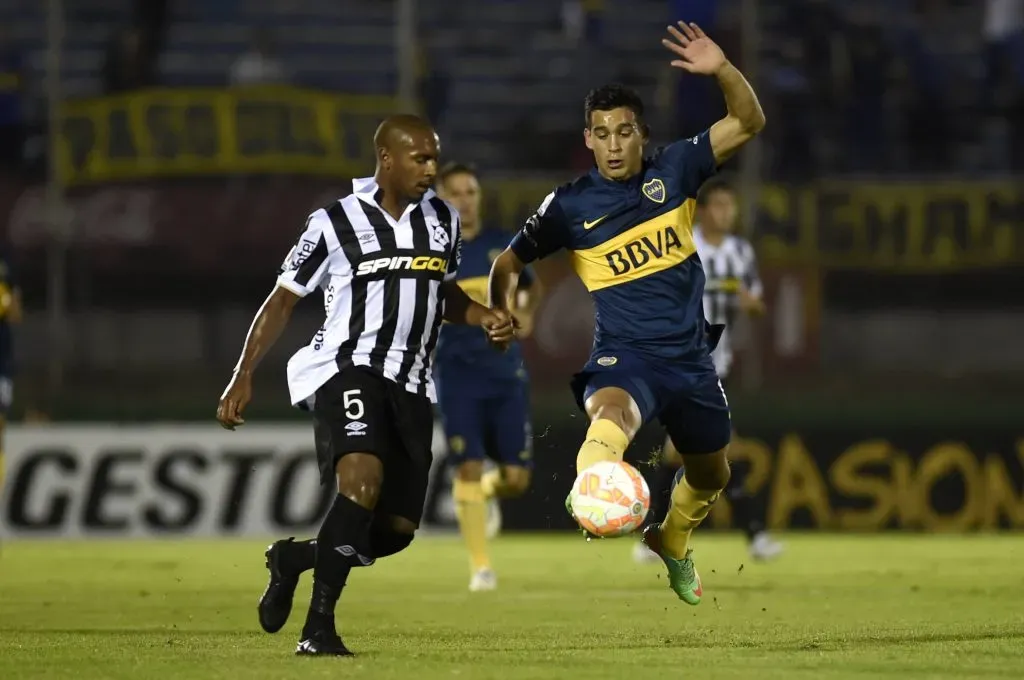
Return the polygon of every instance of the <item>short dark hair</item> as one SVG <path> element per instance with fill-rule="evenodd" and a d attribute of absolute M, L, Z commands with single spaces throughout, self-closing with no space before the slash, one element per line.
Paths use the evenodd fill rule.
<path fill-rule="evenodd" d="M 725 191 L 734 195 L 737 195 L 737 190 L 729 177 L 722 175 L 716 175 L 705 181 L 698 191 L 697 202 L 698 205 L 705 205 L 712 194 L 721 191 Z"/>
<path fill-rule="evenodd" d="M 618 108 L 627 108 L 632 110 L 641 127 L 641 131 L 646 135 L 648 129 L 643 121 L 644 115 L 644 104 L 638 93 L 633 89 L 617 84 L 608 84 L 591 90 L 584 99 L 585 128 L 590 129 L 592 122 L 592 112 L 597 111 L 608 111 Z"/>
<path fill-rule="evenodd" d="M 478 174 L 476 168 L 472 165 L 455 161 L 450 161 L 442 166 L 438 172 L 437 181 L 443 185 L 450 177 L 461 174 L 466 174 L 478 179 Z"/>

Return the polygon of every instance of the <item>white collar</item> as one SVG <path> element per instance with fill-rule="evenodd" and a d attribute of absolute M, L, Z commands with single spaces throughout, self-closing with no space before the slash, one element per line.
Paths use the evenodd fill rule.
<path fill-rule="evenodd" d="M 353 193 L 361 197 L 376 202 L 376 195 L 380 188 L 374 177 L 370 177 L 356 178 L 352 180 L 353 189 Z M 433 189 L 429 189 L 420 200 L 421 203 L 428 200 L 436 195 Z"/>

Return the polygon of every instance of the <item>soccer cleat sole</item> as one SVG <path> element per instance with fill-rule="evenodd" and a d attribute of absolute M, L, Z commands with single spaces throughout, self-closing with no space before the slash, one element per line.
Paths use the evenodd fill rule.
<path fill-rule="evenodd" d="M 355 655 L 342 644 L 338 645 L 334 644 L 322 644 L 312 640 L 307 640 L 299 641 L 295 653 L 296 656 L 314 657 L 314 656 L 337 657 L 350 657 Z"/>

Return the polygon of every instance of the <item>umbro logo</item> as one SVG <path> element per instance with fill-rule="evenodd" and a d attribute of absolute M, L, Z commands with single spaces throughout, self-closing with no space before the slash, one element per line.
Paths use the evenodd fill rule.
<path fill-rule="evenodd" d="M 366 434 L 364 431 L 368 426 L 364 423 L 360 421 L 351 421 L 345 425 L 345 428 L 348 432 L 348 436 L 362 436 Z"/>
<path fill-rule="evenodd" d="M 355 558 L 364 566 L 369 566 L 375 563 L 375 558 L 365 556 L 361 554 L 351 545 L 344 545 L 340 546 L 336 546 L 334 549 L 346 558 Z"/>

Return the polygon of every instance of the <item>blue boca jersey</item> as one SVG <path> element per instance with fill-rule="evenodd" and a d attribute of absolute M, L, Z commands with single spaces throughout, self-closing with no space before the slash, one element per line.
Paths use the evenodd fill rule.
<path fill-rule="evenodd" d="M 596 308 L 594 353 L 633 352 L 655 361 L 671 361 L 713 371 L 709 348 L 713 344 L 701 305 L 705 278 L 692 233 L 698 188 L 717 170 L 707 131 L 698 136 L 660 148 L 653 157 L 645 159 L 641 172 L 624 182 L 612 181 L 600 175 L 596 168 L 573 182 L 559 187 L 549 195 L 512 241 L 511 248 L 525 264 L 563 249 L 568 249 L 574 269 L 591 294 Z"/>
<path fill-rule="evenodd" d="M 442 327 L 436 352 L 437 365 L 442 381 L 446 373 L 469 369 L 484 379 L 508 379 L 524 377 L 521 349 L 515 341 L 506 352 L 502 353 L 491 347 L 482 329 L 477 327 L 445 323 Z M 488 283 L 491 266 L 495 258 L 507 247 L 509 239 L 507 234 L 497 230 L 484 229 L 470 240 L 463 232 L 462 247 L 462 258 L 457 277 L 457 283 L 472 299 L 484 305 L 488 305 Z M 520 287 L 528 287 L 532 282 L 532 277 L 527 269 L 520 278 Z"/>

